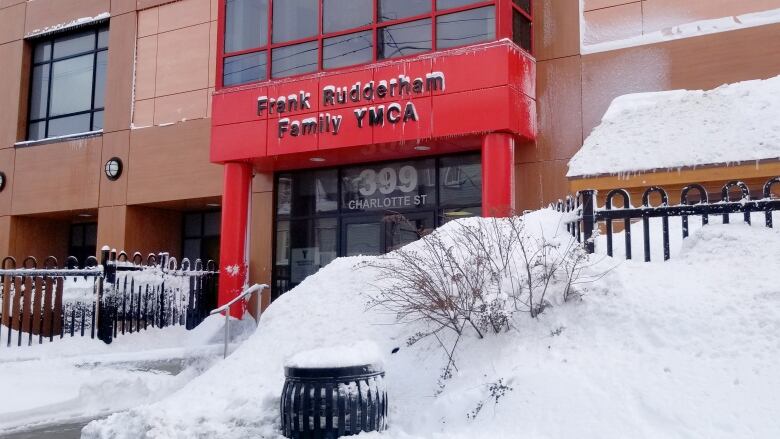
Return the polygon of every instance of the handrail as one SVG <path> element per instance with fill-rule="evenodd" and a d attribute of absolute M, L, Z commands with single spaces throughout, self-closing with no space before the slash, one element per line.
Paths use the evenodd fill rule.
<path fill-rule="evenodd" d="M 228 349 L 230 316 L 230 307 L 252 294 L 261 292 L 270 287 L 266 284 L 256 284 L 244 290 L 244 291 L 232 300 L 218 308 L 217 308 L 210 312 L 209 316 L 223 312 L 225 313 L 225 328 L 224 345 L 223 358 L 227 358 Z M 261 302 L 260 298 L 257 299 L 257 316 L 259 321 Z"/>

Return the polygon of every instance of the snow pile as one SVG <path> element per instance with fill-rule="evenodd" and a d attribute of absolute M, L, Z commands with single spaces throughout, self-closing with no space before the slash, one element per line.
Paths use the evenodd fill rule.
<path fill-rule="evenodd" d="M 329 347 L 323 347 L 301 352 L 296 354 L 285 363 L 285 367 L 312 368 L 332 368 L 356 366 L 369 365 L 381 365 L 384 363 L 382 354 L 378 346 L 373 342 L 364 340 L 348 345 L 340 345 Z"/>
<path fill-rule="evenodd" d="M 615 99 L 602 119 L 601 124 L 595 128 L 569 163 L 568 177 L 581 177 L 605 174 L 616 174 L 705 165 L 727 164 L 780 158 L 780 83 L 780 76 L 764 80 L 754 80 L 725 85 L 709 91 L 695 91 L 681 90 L 623 95 Z"/>
<path fill-rule="evenodd" d="M 590 270 L 604 275 L 589 286 L 583 300 L 549 307 L 537 320 L 519 314 L 510 331 L 480 340 L 471 332 L 461 339 L 451 378 L 440 378 L 448 358 L 434 336 L 408 346 L 406 341 L 421 329 L 418 324 L 395 325 L 393 316 L 365 305 L 373 295 L 376 272 L 362 263 L 373 258 L 340 258 L 276 301 L 262 318 L 259 331 L 228 358 L 167 399 L 89 424 L 82 433 L 85 438 L 182 438 L 201 437 L 277 439 L 279 397 L 284 379 L 283 365 L 301 351 L 370 339 L 384 356 L 390 404 L 390 431 L 360 437 L 396 439 L 567 438 L 779 438 L 780 420 L 775 414 L 780 398 L 780 370 L 775 366 L 780 353 L 780 286 L 771 274 L 777 270 L 776 252 L 780 251 L 780 231 L 735 224 L 706 226 L 685 242 L 676 259 L 665 263 L 628 262 L 595 256 Z M 559 214 L 547 210 L 525 215 L 527 230 L 564 242 L 568 239 Z M 457 223 L 450 223 L 435 233 L 447 233 Z"/>
<path fill-rule="evenodd" d="M 12 403 L 0 405 L 0 432 L 7 433 L 64 422 L 70 423 L 89 420 L 165 398 L 199 375 L 221 357 L 224 317 L 215 316 L 207 319 L 193 331 L 186 331 L 184 327 L 153 328 L 133 334 L 119 335 L 111 345 L 85 337 L 67 338 L 40 345 L 16 347 L 0 346 L 0 387 L 6 395 L 12 395 Z M 239 340 L 245 339 L 254 327 L 252 322 L 232 323 L 231 332 Z"/>

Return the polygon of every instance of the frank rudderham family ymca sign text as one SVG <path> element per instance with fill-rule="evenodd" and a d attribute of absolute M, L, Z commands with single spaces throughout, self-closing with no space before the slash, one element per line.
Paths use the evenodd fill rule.
<path fill-rule="evenodd" d="M 326 107 L 364 102 L 371 103 L 376 99 L 393 98 L 409 98 L 433 91 L 445 91 L 445 78 L 443 72 L 431 72 L 424 77 L 412 79 L 405 75 L 400 75 L 396 78 L 365 83 L 358 82 L 350 87 L 325 86 L 322 90 L 322 106 Z M 376 105 L 355 109 L 354 116 L 358 128 L 381 126 L 419 120 L 418 113 L 413 102 L 409 101 L 404 105 L 396 102 L 385 105 Z M 318 116 L 295 121 L 285 117 L 278 119 L 277 133 L 280 139 L 288 135 L 294 137 L 327 133 L 338 135 L 342 128 L 343 116 L 322 112 Z M 257 103 L 257 116 L 289 113 L 311 109 L 311 94 L 303 90 L 298 94 L 273 98 L 266 96 L 259 97 Z"/>

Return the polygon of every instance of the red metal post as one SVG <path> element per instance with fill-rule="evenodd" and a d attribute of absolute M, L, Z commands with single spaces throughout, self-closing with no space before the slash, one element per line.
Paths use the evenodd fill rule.
<path fill-rule="evenodd" d="M 222 306 L 240 294 L 245 285 L 247 278 L 247 263 L 246 252 L 248 237 L 248 226 L 249 204 L 252 175 L 252 165 L 245 163 L 229 162 L 224 165 L 224 184 L 222 204 L 222 212 L 218 306 Z M 243 310 L 241 306 L 236 306 L 231 309 L 231 316 L 239 318 L 243 317 Z"/>
<path fill-rule="evenodd" d="M 504 217 L 509 216 L 513 213 L 514 205 L 514 159 L 515 141 L 513 136 L 508 133 L 489 133 L 483 138 L 482 145 L 482 214 L 486 217 Z"/>

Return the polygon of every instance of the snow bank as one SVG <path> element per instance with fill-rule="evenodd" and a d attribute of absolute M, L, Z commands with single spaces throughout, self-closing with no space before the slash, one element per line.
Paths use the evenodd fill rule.
<path fill-rule="evenodd" d="M 360 341 L 347 345 L 339 345 L 331 347 L 324 347 L 301 352 L 296 354 L 285 363 L 285 367 L 312 368 L 332 368 L 367 365 L 382 365 L 384 361 L 379 347 L 374 343 L 370 341 Z"/>
<path fill-rule="evenodd" d="M 780 158 L 780 87 L 780 76 L 764 80 L 755 80 L 725 85 L 710 91 L 693 91 L 681 90 L 623 95 L 615 99 L 602 119 L 601 124 L 595 128 L 569 163 L 568 177 L 581 177 L 605 174 L 615 174 L 719 164 L 727 164 Z"/>
<path fill-rule="evenodd" d="M 406 342 L 420 326 L 392 324 L 395 317 L 366 306 L 377 272 L 358 264 L 371 258 L 339 258 L 275 302 L 262 318 L 259 331 L 228 358 L 167 399 L 89 424 L 82 433 L 84 438 L 180 438 L 201 437 L 277 439 L 279 394 L 284 380 L 283 365 L 298 352 L 360 340 L 372 340 L 385 358 L 390 405 L 390 431 L 360 437 L 396 439 L 567 438 L 777 438 L 780 434 L 780 419 L 775 414 L 780 398 L 780 371 L 775 364 L 780 352 L 780 289 L 772 273 L 778 269 L 775 255 L 780 249 L 780 231 L 735 224 L 707 226 L 685 242 L 676 259 L 665 263 L 626 262 L 595 256 L 592 271 L 605 275 L 592 285 L 582 301 L 549 308 L 536 320 L 518 315 L 512 331 L 480 340 L 470 333 L 461 341 L 452 378 L 440 380 L 447 359 L 436 340 L 426 339 L 409 347 Z M 526 215 L 527 229 L 551 239 L 568 240 L 557 213 L 543 211 Z M 453 222 L 436 232 L 447 233 Z"/>

